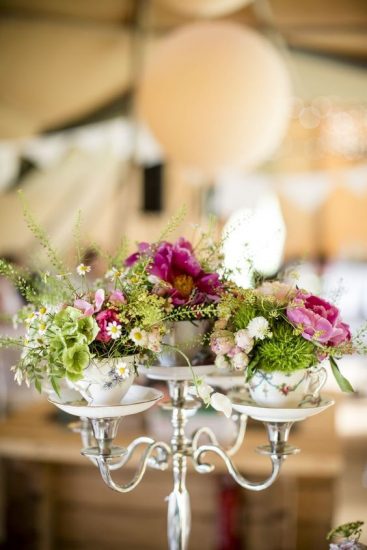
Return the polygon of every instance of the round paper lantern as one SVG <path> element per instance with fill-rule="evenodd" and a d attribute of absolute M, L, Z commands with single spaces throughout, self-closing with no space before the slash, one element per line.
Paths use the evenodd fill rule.
<path fill-rule="evenodd" d="M 252 2 L 252 0 L 157 0 L 158 3 L 164 5 L 172 10 L 181 14 L 193 17 L 219 17 L 226 14 L 231 13 L 239 9 Z"/>
<path fill-rule="evenodd" d="M 252 167 L 268 159 L 278 146 L 287 128 L 290 110 L 290 81 L 282 59 L 270 43 L 257 33 L 233 23 L 217 22 L 207 22 L 190 25 L 174 32 L 158 44 L 145 66 L 138 91 L 138 110 L 165 151 L 171 159 L 187 166 L 195 167 L 212 174 L 221 169 L 231 167 Z"/>

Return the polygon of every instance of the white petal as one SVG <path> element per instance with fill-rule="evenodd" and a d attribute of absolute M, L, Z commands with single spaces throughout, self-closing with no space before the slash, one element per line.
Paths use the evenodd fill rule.
<path fill-rule="evenodd" d="M 232 404 L 229 398 L 223 394 L 216 392 L 211 395 L 210 399 L 210 403 L 212 407 L 216 410 L 224 413 L 224 414 L 228 419 L 231 415 L 232 411 Z"/>
<path fill-rule="evenodd" d="M 204 382 L 203 382 L 198 385 L 197 393 L 199 398 L 200 397 L 205 403 L 209 402 L 211 393 L 214 391 L 213 388 Z"/>

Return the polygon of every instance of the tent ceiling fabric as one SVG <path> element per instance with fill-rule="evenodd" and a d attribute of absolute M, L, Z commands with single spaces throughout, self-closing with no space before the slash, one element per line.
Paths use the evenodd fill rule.
<path fill-rule="evenodd" d="M 88 113 L 126 91 L 131 84 L 131 40 L 128 31 L 92 26 L 76 26 L 54 21 L 7 19 L 1 19 L 0 24 L 0 49 L 1 53 L 0 76 L 0 139 L 16 138 L 38 132 L 59 125 Z"/>
<path fill-rule="evenodd" d="M 34 173 L 28 177 L 24 184 L 24 194 L 37 222 L 45 228 L 54 246 L 63 253 L 69 250 L 71 236 L 70 229 L 77 218 L 78 210 L 82 211 L 85 230 L 92 240 L 100 241 L 101 234 L 105 236 L 106 226 L 102 231 L 98 222 L 101 214 L 120 181 L 123 164 L 119 158 L 107 150 L 103 150 L 98 153 L 75 151 L 48 171 Z M 22 257 L 31 257 L 32 253 L 41 251 L 36 240 L 27 228 L 22 217 L 22 206 L 16 192 L 8 192 L 1 197 L 0 206 L 0 253 L 14 252 Z"/>

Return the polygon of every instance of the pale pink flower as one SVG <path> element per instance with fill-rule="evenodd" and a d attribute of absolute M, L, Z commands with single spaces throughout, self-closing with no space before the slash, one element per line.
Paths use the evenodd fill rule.
<path fill-rule="evenodd" d="M 240 347 L 245 353 L 249 353 L 252 349 L 254 345 L 254 340 L 246 329 L 241 329 L 235 333 L 235 339 L 236 345 Z"/>
<path fill-rule="evenodd" d="M 109 298 L 109 302 L 115 305 L 122 304 L 126 303 L 126 299 L 123 293 L 119 290 L 115 290 L 110 294 Z"/>
<path fill-rule="evenodd" d="M 233 333 L 230 331 L 224 330 L 221 330 L 214 332 L 211 338 L 211 348 L 216 354 L 221 355 L 227 354 L 233 348 L 235 344 L 234 337 Z"/>

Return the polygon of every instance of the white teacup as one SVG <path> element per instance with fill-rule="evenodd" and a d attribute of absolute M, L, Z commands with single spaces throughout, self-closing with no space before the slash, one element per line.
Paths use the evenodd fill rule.
<path fill-rule="evenodd" d="M 83 396 L 90 405 L 118 405 L 133 383 L 135 377 L 134 364 L 135 356 L 128 356 L 123 358 L 99 359 L 93 359 L 83 373 L 83 379 L 72 383 L 73 387 Z"/>
<path fill-rule="evenodd" d="M 306 369 L 302 369 L 289 374 L 278 371 L 268 372 L 258 369 L 248 383 L 248 387 L 251 397 L 257 404 L 265 407 L 284 408 L 288 408 L 299 407 L 307 403 L 317 403 L 319 400 L 319 393 L 326 381 L 327 373 L 324 367 L 317 366 Z"/>

